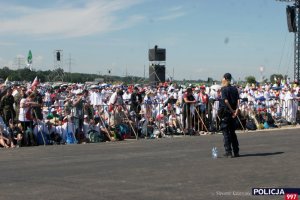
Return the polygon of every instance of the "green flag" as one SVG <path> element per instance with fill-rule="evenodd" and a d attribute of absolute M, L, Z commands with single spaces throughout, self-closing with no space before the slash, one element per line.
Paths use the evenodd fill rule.
<path fill-rule="evenodd" d="M 32 53 L 30 49 L 28 55 L 27 60 L 28 64 L 32 64 Z"/>

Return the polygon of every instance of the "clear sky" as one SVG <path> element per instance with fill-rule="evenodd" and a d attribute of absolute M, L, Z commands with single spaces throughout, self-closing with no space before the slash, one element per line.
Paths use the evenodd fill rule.
<path fill-rule="evenodd" d="M 273 0 L 25 0 L 0 0 L 0 67 L 7 66 L 13 69 L 17 69 L 19 64 L 26 61 L 28 51 L 32 50 L 33 60 L 33 68 L 37 70 L 54 70 L 55 50 L 63 50 L 62 57 L 63 63 L 62 67 L 66 71 L 105 74 L 110 70 L 112 75 L 131 75 L 144 76 L 144 67 L 147 77 L 149 64 L 148 57 L 148 49 L 157 45 L 162 48 L 166 48 L 166 61 L 167 77 L 174 75 L 176 80 L 189 79 L 206 79 L 210 77 L 218 80 L 226 72 L 231 72 L 234 78 L 244 80 L 245 76 L 254 75 L 259 81 L 261 77 L 260 68 L 264 69 L 263 73 L 267 78 L 274 73 L 288 74 L 293 80 L 293 49 L 294 35 L 288 32 L 286 16 L 286 3 Z M 69 69 L 69 60 L 70 56 L 72 61 Z"/>

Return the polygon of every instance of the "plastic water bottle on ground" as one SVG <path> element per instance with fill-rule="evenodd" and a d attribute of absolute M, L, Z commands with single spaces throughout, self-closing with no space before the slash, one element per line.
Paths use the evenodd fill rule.
<path fill-rule="evenodd" d="M 218 157 L 218 151 L 216 147 L 213 147 L 212 150 L 212 158 L 215 159 Z"/>

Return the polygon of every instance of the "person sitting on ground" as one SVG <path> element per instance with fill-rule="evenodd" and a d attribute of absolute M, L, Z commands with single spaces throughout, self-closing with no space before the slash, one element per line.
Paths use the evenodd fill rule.
<path fill-rule="evenodd" d="M 52 120 L 47 119 L 45 122 L 47 134 L 49 135 L 50 140 L 50 144 L 61 144 L 61 140 L 62 140 L 61 136 L 56 129 L 56 126 L 54 126 L 59 124 L 59 122 L 58 122 L 54 119 L 55 120 L 51 119 Z"/>
<path fill-rule="evenodd" d="M 121 140 L 122 140 L 129 136 L 130 134 L 130 130 L 128 124 L 129 123 L 133 123 L 128 119 L 127 115 L 128 116 L 123 110 L 123 109 L 122 105 L 117 105 L 117 108 L 113 115 L 112 114 L 110 122 L 111 124 L 109 125 L 115 129 L 116 137 L 116 139 Z"/>
<path fill-rule="evenodd" d="M 148 122 L 147 125 L 147 135 L 145 135 L 151 139 L 155 138 L 154 133 L 155 128 L 157 127 L 156 125 L 153 117 L 150 117 Z"/>
<path fill-rule="evenodd" d="M 276 128 L 279 126 L 275 125 L 275 121 L 271 114 L 271 113 L 265 111 L 265 112 L 262 113 L 263 123 L 264 121 L 264 128 Z"/>
<path fill-rule="evenodd" d="M 86 137 L 87 139 L 88 137 L 87 142 L 93 142 L 91 143 L 100 142 L 104 142 L 104 136 L 100 131 L 99 127 L 96 124 L 96 123 L 94 119 L 90 119 L 90 121 L 86 115 L 85 121 L 85 125 L 86 123 L 88 124 L 87 131 Z"/>
<path fill-rule="evenodd" d="M 61 126 L 57 126 L 56 128 L 58 133 L 61 132 L 61 135 L 62 139 L 61 143 L 65 144 L 72 144 L 77 143 L 77 141 L 75 135 L 75 130 L 74 117 L 69 115 L 67 116 L 65 116 L 63 120 L 63 124 Z"/>
<path fill-rule="evenodd" d="M 113 135 L 110 130 L 107 122 L 104 115 L 100 115 L 99 118 L 95 119 L 95 123 L 99 129 L 100 131 L 104 136 L 105 141 L 114 141 Z"/>
<path fill-rule="evenodd" d="M 9 147 L 10 142 L 8 138 L 4 136 L 4 129 L 3 125 L 0 125 L 0 145 L 5 148 L 9 148 L 10 146 Z"/>
<path fill-rule="evenodd" d="M 172 135 L 177 134 L 181 132 L 179 128 L 179 125 L 178 121 L 175 111 L 173 111 L 169 117 L 168 125 L 167 129 L 168 127 L 168 132 Z"/>
<path fill-rule="evenodd" d="M 22 141 L 23 137 L 22 132 L 17 123 L 16 123 L 11 119 L 9 122 L 9 126 L 7 128 L 7 132 L 6 130 L 7 134 L 5 135 L 9 140 L 9 142 L 11 147 L 15 147 L 16 144 L 16 147 L 20 147 L 22 145 Z"/>
<path fill-rule="evenodd" d="M 9 125 L 9 127 L 7 127 L 7 131 L 9 135 L 11 138 L 13 146 L 16 145 L 16 147 L 21 147 L 22 145 L 23 134 L 21 128 L 21 124 L 15 123 L 14 121 L 10 120 Z"/>

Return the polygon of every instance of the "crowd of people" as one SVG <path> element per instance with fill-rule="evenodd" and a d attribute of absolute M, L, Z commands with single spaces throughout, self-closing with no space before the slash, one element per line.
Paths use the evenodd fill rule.
<path fill-rule="evenodd" d="M 0 146 L 5 148 L 27 146 L 58 144 L 70 144 L 124 140 L 130 138 L 149 138 L 170 137 L 174 135 L 204 135 L 220 131 L 219 102 L 222 86 L 216 84 L 209 87 L 204 85 L 191 85 L 185 86 L 172 83 L 165 83 L 154 86 L 147 85 L 77 84 L 73 83 L 41 84 L 36 82 L 31 84 L 2 84 L 0 88 Z M 285 125 L 298 123 L 300 88 L 298 84 L 283 83 L 258 85 L 248 84 L 244 87 L 235 85 L 238 89 L 240 99 L 238 116 L 236 120 L 236 126 L 243 130 L 251 130 L 273 128 Z"/>

